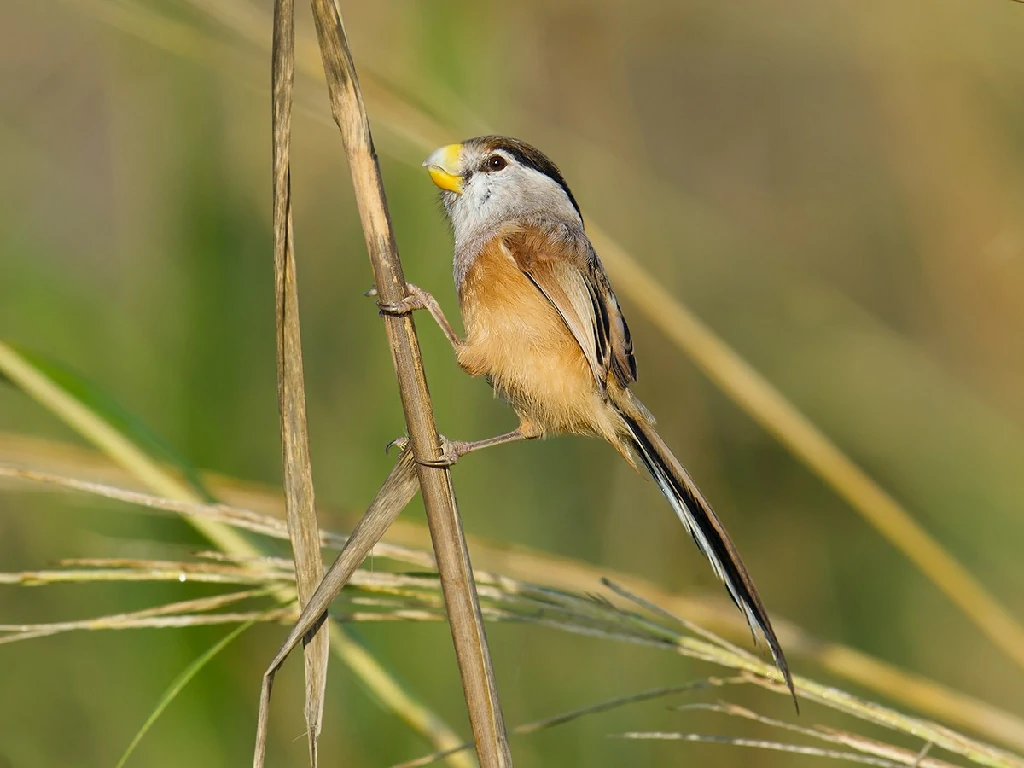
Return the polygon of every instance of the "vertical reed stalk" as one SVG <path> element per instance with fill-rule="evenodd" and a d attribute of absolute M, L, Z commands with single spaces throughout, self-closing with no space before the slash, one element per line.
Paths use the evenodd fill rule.
<path fill-rule="evenodd" d="M 324 575 L 319 543 L 306 414 L 290 192 L 290 144 L 294 75 L 294 0 L 277 0 L 275 12 L 272 70 L 273 207 L 276 336 L 278 397 L 282 446 L 283 476 L 287 522 L 293 550 L 299 606 L 305 607 Z M 321 729 L 326 685 L 329 650 L 328 632 L 320 627 L 304 639 L 305 683 L 305 712 L 311 767 L 317 767 L 317 739 Z"/>
<path fill-rule="evenodd" d="M 385 315 L 384 322 L 393 357 L 412 450 L 418 462 L 418 474 L 478 757 L 483 768 L 509 767 L 512 763 L 467 548 L 448 467 L 439 466 L 442 454 L 412 317 L 407 315 Z M 329 90 L 332 113 L 341 132 L 350 167 L 355 194 L 379 298 L 385 304 L 398 305 L 406 298 L 406 284 L 396 245 L 364 104 L 339 10 L 335 0 L 311 0 Z"/>

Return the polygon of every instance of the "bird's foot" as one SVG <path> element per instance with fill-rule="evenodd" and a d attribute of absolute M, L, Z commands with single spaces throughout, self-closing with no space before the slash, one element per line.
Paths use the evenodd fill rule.
<path fill-rule="evenodd" d="M 385 302 L 378 300 L 377 305 L 381 314 L 397 316 L 406 315 L 418 310 L 430 309 L 436 304 L 436 300 L 426 291 L 411 283 L 406 283 L 406 296 L 398 302 Z M 363 295 L 370 297 L 378 297 L 377 288 L 372 288 Z"/>
<path fill-rule="evenodd" d="M 439 434 L 441 446 L 441 456 L 435 460 L 421 460 L 417 458 L 417 462 L 425 466 L 438 467 L 449 467 L 456 463 L 461 457 L 480 449 L 524 439 L 530 439 L 534 435 L 524 435 L 522 431 L 517 430 L 494 437 L 475 441 L 452 441 Z M 403 436 L 394 440 L 385 447 L 387 452 L 393 447 L 397 447 L 402 452 L 409 447 L 409 437 Z"/>
<path fill-rule="evenodd" d="M 439 434 L 440 446 L 440 456 L 436 459 L 422 459 L 415 457 L 416 462 L 424 466 L 439 468 L 445 468 L 454 465 L 465 452 L 469 452 L 462 449 L 467 444 L 462 441 L 451 441 Z M 387 453 L 394 447 L 403 452 L 409 448 L 410 440 L 406 435 L 392 441 L 384 448 Z"/>

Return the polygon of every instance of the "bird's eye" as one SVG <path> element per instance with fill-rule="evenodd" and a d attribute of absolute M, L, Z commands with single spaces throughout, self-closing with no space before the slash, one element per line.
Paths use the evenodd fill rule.
<path fill-rule="evenodd" d="M 485 169 L 489 172 L 496 172 L 504 169 L 507 165 L 507 160 L 501 155 L 496 154 L 490 156 L 485 162 Z"/>

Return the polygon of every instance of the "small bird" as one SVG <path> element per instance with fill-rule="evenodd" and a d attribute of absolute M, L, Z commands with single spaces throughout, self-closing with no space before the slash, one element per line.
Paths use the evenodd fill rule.
<path fill-rule="evenodd" d="M 518 139 L 487 135 L 437 149 L 423 163 L 437 188 L 454 233 L 454 276 L 466 337 L 459 339 L 431 294 L 411 285 L 405 309 L 428 309 L 453 345 L 459 365 L 470 374 L 485 376 L 496 392 L 511 404 L 521 421 L 517 430 L 488 440 L 453 444 L 456 456 L 489 445 L 562 433 L 589 435 L 605 439 L 635 468 L 642 463 L 695 541 L 756 635 L 760 630 L 795 701 L 795 691 L 787 662 L 756 588 L 725 529 L 699 489 L 655 429 L 653 417 L 629 388 L 638 375 L 629 328 L 600 260 L 586 234 L 580 209 L 558 167 L 540 151 Z"/>

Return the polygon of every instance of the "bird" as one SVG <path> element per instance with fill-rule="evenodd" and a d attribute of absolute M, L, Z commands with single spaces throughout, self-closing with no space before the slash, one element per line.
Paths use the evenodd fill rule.
<path fill-rule="evenodd" d="M 520 419 L 517 430 L 484 440 L 449 444 L 450 460 L 484 446 L 565 433 L 599 437 L 610 443 L 632 467 L 644 466 L 748 622 L 755 639 L 760 631 L 799 711 L 789 666 L 758 591 L 726 529 L 690 475 L 656 430 L 654 418 L 629 387 L 638 379 L 630 330 L 600 259 L 586 233 L 580 208 L 559 168 L 543 152 L 518 139 L 493 135 L 473 138 L 438 148 L 422 163 L 439 192 L 454 237 L 454 278 L 465 334 L 458 337 L 432 294 L 410 283 L 402 311 L 427 310 L 451 342 L 459 365 L 469 374 L 486 377 L 496 394 L 508 401 Z"/>

